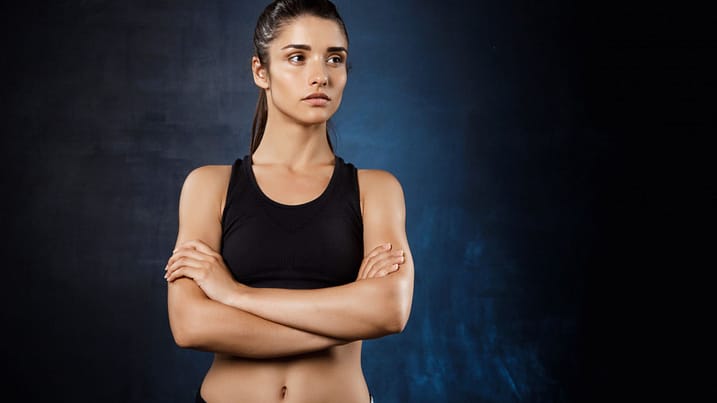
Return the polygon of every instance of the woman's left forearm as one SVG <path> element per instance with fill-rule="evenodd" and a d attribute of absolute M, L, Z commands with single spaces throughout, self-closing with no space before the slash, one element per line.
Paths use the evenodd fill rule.
<path fill-rule="evenodd" d="M 341 286 L 308 290 L 295 290 L 268 288 L 245 288 L 228 299 L 225 303 L 268 320 L 287 326 L 321 335 L 348 340 L 354 340 L 375 338 L 402 331 L 407 322 L 411 306 L 413 283 L 412 270 L 400 270 L 388 276 L 357 281 Z"/>

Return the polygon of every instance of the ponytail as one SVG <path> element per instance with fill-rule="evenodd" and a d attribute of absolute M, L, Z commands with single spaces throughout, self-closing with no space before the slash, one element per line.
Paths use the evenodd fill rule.
<path fill-rule="evenodd" d="M 252 125 L 252 129 L 250 147 L 250 153 L 252 154 L 255 152 L 259 145 L 263 136 L 267 121 L 267 101 L 266 94 L 264 89 L 260 89 L 259 97 L 257 103 Z"/>

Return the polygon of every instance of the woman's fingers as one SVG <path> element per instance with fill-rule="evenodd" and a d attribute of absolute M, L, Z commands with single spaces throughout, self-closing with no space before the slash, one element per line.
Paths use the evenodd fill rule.
<path fill-rule="evenodd" d="M 375 267 L 383 260 L 392 253 L 388 250 L 384 250 L 376 254 L 367 256 L 364 260 L 365 266 L 362 274 L 361 279 L 365 279 L 370 278 L 370 273 L 375 270 Z"/>
<path fill-rule="evenodd" d="M 186 249 L 178 249 L 169 259 L 165 267 L 165 271 L 170 271 L 170 269 L 179 259 L 186 258 L 190 258 L 199 261 L 205 261 L 210 262 L 215 259 L 213 256 L 207 255 L 201 252 L 194 249 Z"/>
<path fill-rule="evenodd" d="M 385 243 L 387 244 L 382 244 L 376 247 L 367 255 L 366 255 L 362 261 L 357 278 L 358 279 L 365 279 L 365 271 L 368 264 L 371 259 L 375 257 L 381 253 L 388 251 L 392 248 L 390 243 Z"/>
<path fill-rule="evenodd" d="M 189 266 L 183 266 L 173 271 L 167 278 L 167 282 L 171 282 L 179 278 L 186 277 L 196 281 L 198 276 L 200 276 L 202 272 L 201 270 L 195 267 Z"/>
<path fill-rule="evenodd" d="M 219 259 L 223 259 L 222 256 L 201 240 L 196 239 L 196 240 L 185 241 L 175 248 L 165 267 L 165 272 L 175 260 L 187 255 L 191 256 L 199 260 L 204 260 L 204 258 L 199 255 Z"/>
<path fill-rule="evenodd" d="M 366 270 L 366 278 L 382 277 L 396 271 L 404 261 L 403 251 L 396 251 L 378 256 Z"/>
<path fill-rule="evenodd" d="M 401 250 L 392 252 L 387 250 L 385 250 L 374 255 L 370 255 L 365 258 L 363 262 L 363 265 L 360 271 L 359 279 L 365 279 L 385 275 L 397 270 L 399 265 L 403 262 L 403 251 Z"/>
<path fill-rule="evenodd" d="M 192 279 L 210 299 L 220 302 L 225 303 L 244 287 L 240 283 L 236 282 L 226 265 L 221 255 L 216 253 L 207 245 L 197 240 L 183 243 L 175 250 L 173 255 L 169 260 L 165 277 L 169 283 L 183 276 Z"/>
<path fill-rule="evenodd" d="M 374 248 L 371 252 L 367 257 L 373 257 L 377 255 L 386 251 L 389 251 L 392 247 L 393 246 L 389 243 L 385 243 Z"/>
<path fill-rule="evenodd" d="M 208 267 L 208 261 L 206 258 L 202 258 L 198 259 L 191 256 L 181 256 L 173 261 L 167 268 L 165 275 L 165 278 L 169 279 L 175 271 L 183 267 L 204 268 Z"/>

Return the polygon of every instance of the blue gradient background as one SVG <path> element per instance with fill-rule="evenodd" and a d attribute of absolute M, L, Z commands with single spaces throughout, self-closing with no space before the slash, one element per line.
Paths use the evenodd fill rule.
<path fill-rule="evenodd" d="M 387 169 L 401 180 L 406 198 L 408 235 L 417 268 L 412 316 L 404 333 L 364 342 L 363 367 L 376 402 L 580 402 L 605 394 L 612 372 L 597 369 L 619 354 L 604 346 L 619 337 L 602 326 L 613 319 L 593 304 L 592 286 L 609 284 L 595 273 L 613 269 L 603 257 L 606 227 L 615 218 L 598 203 L 623 203 L 613 179 L 623 174 L 618 168 L 625 155 L 608 130 L 615 121 L 600 120 L 615 82 L 596 74 L 595 35 L 588 34 L 599 15 L 563 2 L 479 1 L 404 1 L 336 2 L 349 30 L 352 68 L 341 108 L 333 120 L 335 152 L 358 167 Z M 212 355 L 175 347 L 168 325 L 163 268 L 176 238 L 178 197 L 182 181 L 191 168 L 206 164 L 228 164 L 248 152 L 249 134 L 257 93 L 249 74 L 252 30 L 264 1 L 97 1 L 29 3 L 4 10 L 2 153 L 4 157 L 2 211 L 7 290 L 2 293 L 5 361 L 9 373 L 4 394 L 29 401 L 118 402 L 191 402 Z"/>

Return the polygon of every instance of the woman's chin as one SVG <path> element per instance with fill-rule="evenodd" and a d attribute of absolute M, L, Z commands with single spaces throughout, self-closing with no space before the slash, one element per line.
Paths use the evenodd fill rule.
<path fill-rule="evenodd" d="M 303 119 L 299 119 L 299 121 L 302 125 L 309 126 L 313 126 L 323 124 L 327 122 L 331 117 L 333 115 L 325 114 L 317 115 L 308 116 L 304 116 Z"/>

